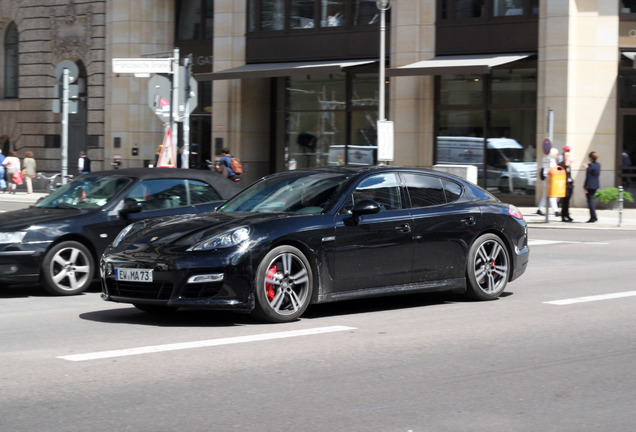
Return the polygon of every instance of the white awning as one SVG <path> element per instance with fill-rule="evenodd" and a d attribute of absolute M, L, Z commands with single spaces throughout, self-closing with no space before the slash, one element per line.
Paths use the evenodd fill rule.
<path fill-rule="evenodd" d="M 196 74 L 195 77 L 200 81 L 207 81 L 227 79 L 264 78 L 287 76 L 303 74 L 327 73 L 337 73 L 351 67 L 365 65 L 378 62 L 377 58 L 376 60 L 345 60 L 339 61 L 307 62 L 270 63 L 256 64 L 249 64 L 233 68 L 211 73 Z"/>
<path fill-rule="evenodd" d="M 455 74 L 488 74 L 492 68 L 524 59 L 534 55 L 534 53 L 517 53 L 515 54 L 464 55 L 450 56 L 438 56 L 431 59 L 422 61 L 399 67 L 388 69 L 387 75 L 392 76 L 436 75 Z"/>

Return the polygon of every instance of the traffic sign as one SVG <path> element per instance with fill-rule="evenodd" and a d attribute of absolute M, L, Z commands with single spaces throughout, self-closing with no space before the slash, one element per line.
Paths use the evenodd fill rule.
<path fill-rule="evenodd" d="M 543 142 L 543 146 L 542 146 L 544 154 L 547 155 L 549 154 L 552 147 L 552 146 L 551 142 L 549 138 L 546 138 Z"/>
<path fill-rule="evenodd" d="M 148 101 L 148 105 L 154 112 L 158 116 L 161 121 L 166 122 L 170 120 L 171 110 L 171 98 L 172 94 L 171 83 L 171 79 L 165 75 L 155 75 L 148 81 L 148 93 L 149 97 Z"/>
<path fill-rule="evenodd" d="M 172 68 L 173 58 L 116 58 L 112 60 L 112 65 L 113 73 L 124 73 L 141 74 L 160 73 L 169 74 L 173 73 Z"/>
<path fill-rule="evenodd" d="M 69 82 L 75 82 L 79 76 L 79 69 L 76 63 L 70 60 L 63 60 L 56 65 L 55 75 L 59 82 L 63 82 L 64 69 L 67 69 L 69 74 Z"/>

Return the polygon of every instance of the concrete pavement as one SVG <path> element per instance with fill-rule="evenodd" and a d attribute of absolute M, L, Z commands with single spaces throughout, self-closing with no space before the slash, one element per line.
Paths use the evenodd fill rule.
<path fill-rule="evenodd" d="M 598 221 L 595 223 L 585 223 L 589 218 L 589 210 L 586 208 L 571 208 L 570 213 L 574 221 L 570 223 L 562 222 L 560 217 L 555 217 L 552 213 L 549 217 L 549 221 L 545 223 L 545 216 L 536 214 L 537 207 L 518 207 L 529 225 L 535 228 L 556 228 L 579 229 L 623 229 L 636 230 L 636 209 L 632 208 L 624 209 L 622 215 L 622 222 L 619 227 L 619 210 L 597 210 Z M 0 202 L 20 202 L 29 205 L 35 203 L 38 199 L 47 195 L 46 193 L 41 193 L 35 192 L 29 195 L 24 191 L 17 191 L 16 194 L 0 193 Z"/>

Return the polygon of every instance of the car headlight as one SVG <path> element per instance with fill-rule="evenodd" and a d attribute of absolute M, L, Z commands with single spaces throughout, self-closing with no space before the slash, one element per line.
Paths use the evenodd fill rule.
<path fill-rule="evenodd" d="M 197 243 L 188 249 L 188 251 L 205 251 L 236 246 L 248 239 L 250 232 L 249 227 L 240 227 L 230 231 L 207 238 Z"/>
<path fill-rule="evenodd" d="M 17 243 L 21 243 L 26 234 L 26 231 L 17 231 L 15 232 L 0 232 L 0 244 Z"/>
<path fill-rule="evenodd" d="M 135 224 L 135 223 L 131 224 L 130 224 L 120 231 L 120 233 L 116 236 L 111 245 L 113 247 L 117 247 L 121 242 L 130 232 L 133 228 Z"/>

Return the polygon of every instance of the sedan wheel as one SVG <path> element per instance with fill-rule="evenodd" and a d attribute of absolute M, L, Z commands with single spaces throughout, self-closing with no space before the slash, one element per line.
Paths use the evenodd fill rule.
<path fill-rule="evenodd" d="M 73 295 L 78 294 L 86 290 L 90 285 L 92 281 L 95 268 L 94 262 L 90 252 L 83 244 L 73 241 L 66 241 L 53 246 L 47 253 L 44 258 L 42 266 L 42 279 L 43 287 L 49 292 L 56 295 Z"/>
<path fill-rule="evenodd" d="M 275 322 L 289 322 L 297 319 L 305 310 L 310 303 L 313 286 L 313 277 L 311 265 L 302 252 L 293 246 L 280 246 L 270 251 L 262 261 L 258 268 L 256 280 L 256 305 L 255 314 L 266 321 Z"/>
<path fill-rule="evenodd" d="M 479 300 L 490 300 L 498 298 L 504 290 L 508 281 L 510 274 L 510 262 L 508 252 L 505 246 L 500 238 L 493 234 L 487 234 L 478 238 L 471 247 L 468 255 L 467 274 L 469 285 L 467 294 L 472 297 Z"/>

